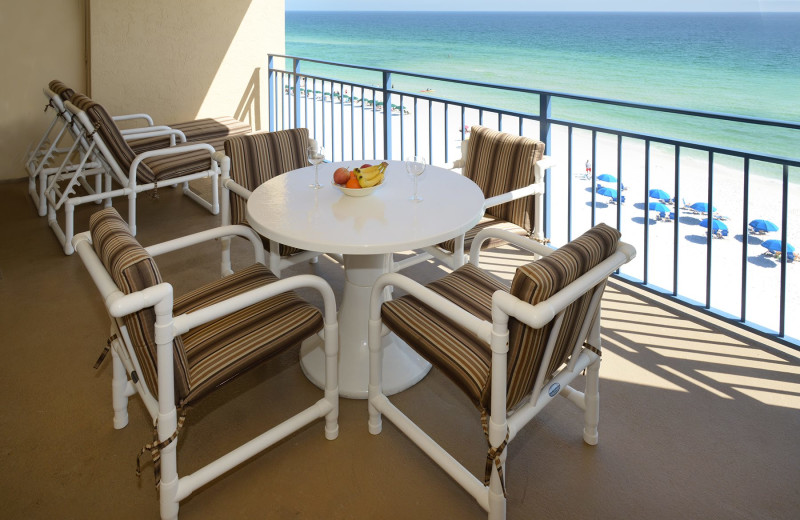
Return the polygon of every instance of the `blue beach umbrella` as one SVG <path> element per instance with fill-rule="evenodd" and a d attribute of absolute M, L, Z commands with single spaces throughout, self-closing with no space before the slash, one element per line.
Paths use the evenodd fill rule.
<path fill-rule="evenodd" d="M 771 239 L 763 242 L 761 245 L 767 249 L 772 252 L 780 252 L 782 249 L 782 241 L 775 239 Z M 795 249 L 792 245 L 787 243 L 786 246 L 787 253 L 791 253 L 795 251 Z"/>
<path fill-rule="evenodd" d="M 767 232 L 771 232 L 779 230 L 778 226 L 770 221 L 763 219 L 755 219 L 750 222 L 749 225 L 754 231 Z"/>
<path fill-rule="evenodd" d="M 657 188 L 649 190 L 649 197 L 662 200 L 670 200 L 671 198 L 670 194 L 663 190 Z"/>
<path fill-rule="evenodd" d="M 597 177 L 598 180 L 606 182 L 617 182 L 617 178 L 615 176 L 608 174 L 602 174 Z"/>
<path fill-rule="evenodd" d="M 664 213 L 668 213 L 672 210 L 670 208 L 664 204 L 659 202 L 650 202 L 648 206 L 649 210 L 656 211 Z"/>
<path fill-rule="evenodd" d="M 599 195 L 608 196 L 613 198 L 617 198 L 618 193 L 616 189 L 614 189 L 606 187 L 601 187 L 596 190 Z"/>
<path fill-rule="evenodd" d="M 717 219 L 713 219 L 712 224 L 712 232 L 723 231 L 728 231 L 727 225 Z M 709 219 L 703 219 L 700 223 L 701 226 L 707 228 L 709 227 Z"/>
<path fill-rule="evenodd" d="M 693 203 L 690 207 L 695 210 L 700 212 L 707 213 L 708 213 L 708 203 L 704 202 L 695 202 L 697 203 Z M 712 207 L 712 212 L 716 212 L 717 211 L 716 207 Z"/>

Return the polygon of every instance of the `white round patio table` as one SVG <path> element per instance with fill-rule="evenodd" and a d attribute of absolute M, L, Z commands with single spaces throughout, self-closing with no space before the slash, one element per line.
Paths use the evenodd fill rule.
<path fill-rule="evenodd" d="M 389 161 L 383 185 L 366 197 L 348 197 L 332 184 L 332 174 L 340 166 L 355 167 L 355 162 L 326 163 L 319 166 L 319 179 L 322 189 L 314 190 L 309 185 L 315 179 L 312 166 L 291 171 L 271 179 L 254 190 L 247 203 L 247 219 L 253 228 L 267 238 L 302 249 L 343 255 L 345 272 L 344 290 L 338 313 L 339 343 L 339 389 L 341 397 L 367 398 L 369 368 L 367 340 L 370 292 L 375 280 L 389 269 L 390 253 L 415 249 L 436 244 L 455 237 L 472 228 L 483 215 L 484 195 L 475 183 L 455 172 L 429 165 L 419 183 L 419 194 L 425 199 L 421 202 L 410 201 L 414 184 L 401 161 Z M 383 337 L 383 384 L 386 395 L 404 390 L 421 380 L 430 369 L 430 364 L 392 333 Z M 324 354 L 321 338 L 314 337 L 301 346 L 301 366 L 307 377 L 317 386 L 324 387 Z"/>

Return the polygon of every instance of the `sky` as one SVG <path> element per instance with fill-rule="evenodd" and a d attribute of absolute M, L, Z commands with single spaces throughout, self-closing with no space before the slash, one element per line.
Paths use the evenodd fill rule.
<path fill-rule="evenodd" d="M 520 11 L 677 11 L 694 12 L 739 11 L 757 12 L 770 11 L 791 11 L 800 12 L 800 0 L 554 0 L 494 0 L 490 2 L 483 0 L 403 0 L 338 0 L 334 3 L 329 0 L 285 0 L 286 10 L 339 11 Z"/>

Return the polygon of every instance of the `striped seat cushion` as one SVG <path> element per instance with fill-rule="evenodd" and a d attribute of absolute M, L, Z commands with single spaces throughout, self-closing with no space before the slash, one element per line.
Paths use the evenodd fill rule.
<path fill-rule="evenodd" d="M 262 301 L 219 319 L 198 327 L 176 338 L 173 344 L 176 405 L 189 405 L 217 387 L 272 356 L 296 344 L 322 329 L 323 319 L 320 310 L 302 300 L 295 292 L 288 292 Z M 95 249 L 120 289 L 127 294 L 161 283 L 161 278 L 153 259 L 130 234 L 127 226 L 113 207 L 94 214 L 89 221 Z M 278 280 L 262 263 L 254 265 L 176 298 L 173 303 L 173 316 L 191 312 Z M 151 307 L 123 318 L 149 389 L 157 396 L 157 348 L 154 335 L 155 314 Z"/>
<path fill-rule="evenodd" d="M 75 93 L 74 90 L 68 87 L 62 82 L 58 80 L 52 80 L 48 85 L 48 87 L 52 92 L 60 97 L 63 101 L 67 101 L 71 99 Z"/>
<path fill-rule="evenodd" d="M 190 404 L 220 385 L 278 353 L 296 345 L 323 328 L 323 319 L 320 311 L 293 292 L 288 292 L 267 299 L 234 313 L 191 330 L 181 336 L 184 346 L 189 369 L 189 392 L 183 399 L 183 404 Z M 263 264 L 256 264 L 175 299 L 174 308 L 175 315 L 193 311 L 278 280 Z"/>
<path fill-rule="evenodd" d="M 480 408 L 488 394 L 491 357 L 489 345 L 453 322 L 434 309 L 429 307 L 410 294 L 384 303 L 382 307 L 381 317 L 384 323 L 401 338 L 446 375 Z M 491 297 L 496 290 L 508 290 L 504 285 L 471 264 L 466 264 L 448 275 L 427 285 L 428 288 L 482 319 L 491 321 Z"/>
<path fill-rule="evenodd" d="M 95 251 L 120 290 L 127 295 L 161 283 L 162 279 L 154 260 L 130 233 L 128 226 L 116 210 L 112 207 L 94 213 L 90 218 L 90 230 Z M 154 329 L 155 321 L 155 310 L 151 307 L 123 317 L 123 321 L 129 333 L 134 350 L 142 370 L 142 375 L 148 387 L 154 395 L 158 395 L 157 372 L 157 348 Z M 175 380 L 175 392 L 177 399 L 189 393 L 188 365 L 180 337 L 174 340 L 173 349 Z"/>
<path fill-rule="evenodd" d="M 187 142 L 200 142 L 209 144 L 219 151 L 223 150 L 224 141 L 232 136 L 248 134 L 252 131 L 250 124 L 231 117 L 217 117 L 213 118 L 205 118 L 167 125 L 184 133 Z M 129 145 L 137 153 L 169 147 L 169 136 L 164 136 L 141 138 L 129 141 Z"/>
<path fill-rule="evenodd" d="M 126 178 L 136 154 L 125 140 L 115 122 L 102 105 L 81 94 L 75 94 L 70 101 L 78 108 L 85 112 L 105 145 L 110 155 L 107 160 L 116 162 Z M 211 166 L 210 153 L 203 151 L 199 151 L 165 157 L 156 157 L 140 162 L 137 168 L 137 180 L 141 183 L 150 183 L 208 170 Z"/>
<path fill-rule="evenodd" d="M 309 140 L 308 130 L 303 128 L 269 132 L 263 132 L 246 135 L 236 136 L 227 140 L 224 145 L 225 153 L 230 159 L 230 176 L 233 181 L 251 191 L 270 179 L 289 171 L 308 166 L 307 155 L 307 148 Z M 231 192 L 230 199 L 231 224 L 242 224 L 249 225 L 246 220 L 246 200 Z M 297 253 L 299 249 L 281 244 L 279 254 L 284 257 Z M 268 240 L 264 240 L 266 249 L 269 250 Z"/>
<path fill-rule="evenodd" d="M 530 138 L 516 136 L 480 126 L 472 126 L 468 150 L 463 170 L 463 174 L 475 182 L 481 188 L 486 199 L 531 185 L 535 180 L 534 166 L 543 156 L 545 147 L 544 143 Z M 487 209 L 487 213 L 498 219 L 512 223 L 524 229 L 529 235 L 532 230 L 532 214 L 534 206 L 534 197 L 525 197 Z"/>
<path fill-rule="evenodd" d="M 409 295 L 382 304 L 382 321 L 393 331 L 458 385 L 479 409 L 489 411 L 490 397 L 491 352 L 489 345 L 454 323 L 436 310 Z M 612 253 L 619 238 L 619 232 L 601 223 L 575 240 L 546 257 L 519 268 L 512 282 L 511 293 L 532 305 L 545 300 L 576 279 Z M 512 318 L 509 322 L 509 338 L 507 400 L 508 409 L 515 407 L 532 389 L 552 324 L 535 330 Z M 479 318 L 491 321 L 491 296 L 497 290 L 509 289 L 470 263 L 426 286 Z M 580 298 L 568 308 L 553 358 L 547 369 L 549 376 L 566 361 L 577 338 L 588 307 L 590 294 Z"/>

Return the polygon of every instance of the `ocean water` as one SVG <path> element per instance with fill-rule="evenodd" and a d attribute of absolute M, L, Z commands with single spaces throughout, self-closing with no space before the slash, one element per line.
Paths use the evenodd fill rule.
<path fill-rule="evenodd" d="M 291 11 L 286 13 L 286 54 L 350 64 L 650 104 L 800 122 L 800 13 L 532 13 L 402 12 L 309 12 Z M 576 101 L 555 101 L 553 116 L 659 135 L 795 158 L 800 157 L 800 131 L 771 128 L 758 130 L 751 125 L 720 122 L 700 125 L 681 116 L 637 113 L 628 109 L 591 107 Z M 513 93 L 500 94 L 470 87 L 447 85 L 395 74 L 395 88 L 412 91 L 434 88 L 436 97 L 470 101 L 495 107 L 538 113 L 537 98 Z M 379 86 L 381 80 L 376 73 L 351 71 L 345 78 Z M 306 66 L 305 72 L 324 72 L 324 67 Z"/>

